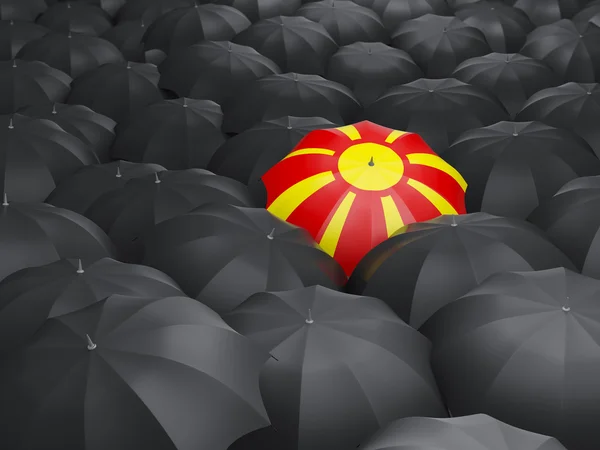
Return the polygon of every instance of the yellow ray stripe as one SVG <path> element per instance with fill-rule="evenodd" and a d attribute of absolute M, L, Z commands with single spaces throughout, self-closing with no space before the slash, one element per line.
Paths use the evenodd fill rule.
<path fill-rule="evenodd" d="M 413 179 L 409 179 L 407 182 L 408 185 L 412 187 L 416 190 L 435 206 L 442 215 L 458 214 L 451 204 L 439 194 L 429 187 Z"/>
<path fill-rule="evenodd" d="M 312 154 L 333 155 L 334 155 L 335 151 L 329 149 L 319 148 L 304 148 L 306 149 L 302 149 L 294 151 L 290 153 L 284 158 L 282 159 L 286 159 L 295 156 Z"/>
<path fill-rule="evenodd" d="M 394 130 L 389 134 L 385 140 L 385 142 L 391 144 L 395 142 L 399 137 L 405 134 L 407 134 L 407 132 L 396 130 Z"/>
<path fill-rule="evenodd" d="M 462 189 L 466 191 L 467 187 L 467 183 L 457 170 L 443 160 L 443 159 L 436 155 L 421 153 L 414 153 L 406 155 L 410 164 L 421 165 L 431 167 L 439 170 L 449 175 L 458 182 Z"/>
<path fill-rule="evenodd" d="M 381 202 L 383 209 L 386 226 L 387 234 L 389 238 L 395 231 L 404 226 L 403 221 L 396 205 L 394 201 L 391 196 L 386 196 L 381 198 Z"/>
<path fill-rule="evenodd" d="M 331 256 L 333 256 L 337 246 L 344 225 L 352 205 L 356 197 L 356 194 L 352 192 L 348 192 L 333 215 L 319 243 L 320 247 Z"/>
<path fill-rule="evenodd" d="M 361 139 L 361 136 L 359 132 L 354 125 L 348 125 L 346 126 L 335 128 L 344 134 L 353 141 Z"/>

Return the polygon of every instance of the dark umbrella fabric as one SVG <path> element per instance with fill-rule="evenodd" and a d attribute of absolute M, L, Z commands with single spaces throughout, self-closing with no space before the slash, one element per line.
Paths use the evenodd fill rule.
<path fill-rule="evenodd" d="M 509 119 L 509 115 L 499 100 L 481 88 L 467 84 L 452 78 L 438 80 L 423 79 L 391 88 L 365 110 L 365 119 L 389 128 L 417 133 L 439 154 L 443 153 L 460 134 L 470 129 L 478 128 Z"/>
<path fill-rule="evenodd" d="M 458 64 L 470 58 L 487 54 L 492 52 L 483 33 L 476 28 L 468 25 L 457 18 L 428 14 L 417 18 L 409 20 L 400 25 L 392 34 L 393 46 L 407 52 L 422 69 L 428 78 L 440 78 L 449 77 Z"/>
<path fill-rule="evenodd" d="M 262 20 L 253 24 L 234 38 L 233 42 L 253 48 L 276 63 L 285 72 L 294 72 L 308 74 L 323 75 L 328 60 L 338 47 L 335 41 L 329 34 L 323 25 L 312 21 L 304 17 L 294 17 L 278 16 L 273 18 Z"/>
<path fill-rule="evenodd" d="M 46 28 L 31 22 L 8 20 L 0 20 L 0 61 L 13 60 L 20 49 L 28 42 L 40 38 L 50 31 Z"/>
<path fill-rule="evenodd" d="M 515 8 L 520 9 L 526 13 L 535 26 L 539 27 L 545 25 L 552 24 L 562 19 L 569 19 L 581 10 L 589 0 L 547 0 L 542 3 L 532 0 L 517 0 L 514 4 Z"/>
<path fill-rule="evenodd" d="M 361 105 L 347 87 L 317 75 L 306 75 L 294 73 L 287 73 L 262 78 L 248 85 L 240 96 L 233 101 L 224 118 L 223 130 L 228 133 L 240 133 L 250 128 L 261 121 L 271 120 L 286 116 L 309 117 L 321 117 L 337 124 L 348 124 L 353 123 L 361 111 Z M 252 108 L 247 107 L 252 104 Z"/>
<path fill-rule="evenodd" d="M 39 17 L 36 22 L 55 32 L 68 34 L 69 32 L 89 35 L 94 36 L 98 36 L 111 28 L 110 18 L 100 7 L 75 1 L 76 2 L 63 2 L 54 4 Z"/>
<path fill-rule="evenodd" d="M 491 126 L 465 132 L 444 154 L 444 159 L 462 175 L 468 184 L 465 199 L 468 212 L 486 212 L 494 215 L 524 219 L 540 204 L 551 198 L 566 182 L 581 176 L 600 175 L 600 162 L 586 142 L 581 138 L 568 131 L 551 127 L 540 122 L 500 122 Z"/>
<path fill-rule="evenodd" d="M 92 5 L 100 7 L 103 11 L 107 13 L 111 19 L 115 17 L 118 12 L 127 4 L 127 0 L 77 0 L 78 3 Z"/>
<path fill-rule="evenodd" d="M 447 418 L 433 418 L 413 417 L 396 420 L 382 429 L 360 446 L 360 450 L 401 450 L 410 448 L 412 450 L 507 450 L 511 449 L 528 450 L 568 450 L 557 440 L 549 436 L 534 433 L 511 426 L 485 414 L 475 414 L 470 416 Z"/>
<path fill-rule="evenodd" d="M 456 416 L 481 412 L 523 429 L 556 437 L 570 450 L 596 450 L 600 432 L 597 425 L 600 416 L 600 394 L 594 381 L 600 374 L 600 357 L 597 345 L 598 335 L 600 281 L 560 268 L 538 272 L 497 274 L 458 300 L 439 311 L 421 330 L 433 341 L 432 362 L 435 374 L 450 411 Z"/>
<path fill-rule="evenodd" d="M 451 15 L 452 12 L 446 0 L 406 0 L 402 1 L 392 0 L 373 0 L 371 7 L 376 13 L 378 13 L 389 32 L 393 32 L 399 25 L 408 20 L 420 17 L 427 14 L 440 15 Z"/>
<path fill-rule="evenodd" d="M 101 37 L 115 46 L 121 53 L 127 61 L 136 62 L 146 62 L 144 45 L 142 40 L 147 30 L 146 23 L 142 20 L 132 20 L 119 23 L 102 34 Z"/>
<path fill-rule="evenodd" d="M 469 84 L 483 88 L 495 95 L 502 103 L 513 119 L 521 109 L 527 100 L 534 94 L 544 89 L 556 86 L 561 84 L 560 77 L 553 72 L 546 64 L 538 60 L 515 53 L 510 54 L 502 53 L 492 53 L 487 55 L 470 59 L 463 62 L 454 70 L 452 77 Z"/>
<path fill-rule="evenodd" d="M 37 17 L 47 9 L 47 6 L 44 0 L 0 0 L 0 20 L 16 20 L 33 22 Z"/>
<path fill-rule="evenodd" d="M 459 216 L 442 216 L 427 222 L 411 224 L 397 231 L 392 237 L 369 252 L 359 264 L 348 281 L 347 290 L 353 294 L 371 296 L 382 299 L 404 320 L 417 329 L 440 308 L 468 292 L 492 274 L 513 270 L 518 271 L 541 270 L 556 267 L 574 268 L 573 263 L 549 241 L 541 230 L 522 220 L 498 217 L 485 213 L 475 213 Z"/>
<path fill-rule="evenodd" d="M 131 161 L 159 164 L 169 169 L 205 168 L 216 150 L 225 142 L 226 138 L 221 129 L 223 117 L 221 107 L 213 101 L 182 98 L 174 100 L 167 100 L 153 104 L 137 112 L 118 134 L 112 150 L 113 158 Z"/>
<path fill-rule="evenodd" d="M 178 8 L 184 8 L 196 5 L 196 0 L 127 0 L 117 14 L 116 19 L 117 23 L 132 20 L 143 20 L 148 26 L 158 18 L 162 16 L 168 12 Z"/>
<path fill-rule="evenodd" d="M 557 191 L 555 195 L 577 189 L 600 188 L 600 176 L 589 176 L 587 177 L 581 177 L 570 181 L 566 183 Z"/>
<path fill-rule="evenodd" d="M 434 380 L 429 361 L 430 343 L 402 321 L 379 299 L 349 295 L 318 286 L 288 291 L 257 293 L 223 318 L 228 324 L 273 355 L 261 371 L 260 382 L 261 393 L 273 426 L 288 444 L 287 449 L 303 450 L 348 449 L 357 447 L 364 439 L 388 422 L 396 418 L 416 415 L 446 417 L 447 413 Z"/>
<path fill-rule="evenodd" d="M 253 23 L 261 20 L 279 16 L 292 16 L 302 4 L 302 0 L 216 0 L 212 3 L 227 5 L 232 7 L 240 11 Z"/>
<path fill-rule="evenodd" d="M 572 21 L 578 24 L 584 24 L 591 20 L 597 20 L 596 18 L 600 11 L 600 2 L 596 1 L 592 1 L 587 4 L 585 8 L 582 9 L 576 14 L 572 17 Z"/>
<path fill-rule="evenodd" d="M 106 193 L 123 187 L 128 180 L 152 174 L 166 170 L 163 166 L 155 164 L 135 163 L 123 161 L 117 161 L 109 163 L 86 166 L 60 182 L 48 197 L 45 202 L 61 208 L 65 208 L 83 215 L 96 200 Z"/>
<path fill-rule="evenodd" d="M 43 266 L 23 269 L 4 279 L 0 284 L 0 352 L 16 348 L 26 343 L 44 323 L 48 319 L 83 309 L 114 294 L 143 297 L 147 296 L 166 297 L 184 295 L 173 279 L 157 270 L 146 266 L 125 264 L 109 258 L 103 258 L 90 264 L 77 260 L 62 260 Z"/>
<path fill-rule="evenodd" d="M 250 341 L 227 326 L 217 314 L 195 300 L 183 297 L 149 298 L 114 295 L 82 310 L 48 320 L 29 343 L 4 360 L 0 384 L 0 395 L 4 400 L 0 406 L 0 417 L 4 425 L 0 431 L 0 439 L 11 448 L 38 450 L 53 448 L 91 450 L 101 448 L 129 450 L 133 447 L 151 450 L 189 450 L 206 449 L 225 450 L 237 437 L 269 424 L 258 386 L 259 371 L 266 358 Z"/>
<path fill-rule="evenodd" d="M 330 58 L 326 71 L 326 78 L 349 87 L 363 106 L 367 106 L 379 98 L 385 91 L 394 86 L 411 82 L 424 77 L 423 72 L 406 52 L 396 49 L 385 44 L 376 42 L 371 43 L 357 42 L 356 43 L 342 47 Z"/>
<path fill-rule="evenodd" d="M 319 248 L 306 231 L 280 220 L 264 209 L 214 204 L 202 206 L 185 215 L 179 216 L 158 225 L 145 236 L 145 255 L 143 263 L 161 270 L 175 279 L 186 293 L 207 305 L 219 313 L 225 313 L 230 311 L 256 292 L 294 289 L 318 284 L 328 288 L 339 289 L 346 282 L 346 276 L 339 264 Z"/>

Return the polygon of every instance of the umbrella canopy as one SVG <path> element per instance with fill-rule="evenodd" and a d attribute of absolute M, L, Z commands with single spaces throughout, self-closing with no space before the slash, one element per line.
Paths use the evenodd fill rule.
<path fill-rule="evenodd" d="M 240 133 L 250 128 L 261 121 L 276 119 L 286 116 L 309 117 L 321 117 L 337 124 L 352 123 L 361 111 L 361 105 L 347 87 L 317 75 L 308 75 L 292 73 L 264 77 L 251 83 L 244 89 L 242 94 L 232 102 L 224 118 L 223 130 L 228 133 Z M 247 107 L 252 104 L 252 108 Z"/>
<path fill-rule="evenodd" d="M 572 262 L 548 240 L 542 231 L 528 223 L 517 219 L 497 217 L 483 212 L 458 216 L 443 216 L 426 222 L 411 224 L 397 231 L 394 235 L 367 254 L 359 264 L 348 281 L 347 290 L 352 294 L 372 296 L 382 299 L 405 321 L 418 328 L 439 309 L 463 295 L 494 273 L 516 270 L 524 271 L 563 267 L 574 269 Z"/>
<path fill-rule="evenodd" d="M 219 313 L 225 313 L 230 311 L 256 292 L 294 289 L 307 286 L 318 285 L 338 290 L 346 281 L 346 276 L 337 262 L 319 248 L 306 231 L 282 221 L 263 209 L 241 207 L 222 204 L 207 204 L 185 214 L 159 224 L 145 236 L 145 256 L 143 263 L 159 269 L 173 277 L 187 294 L 197 299 Z"/>
<path fill-rule="evenodd" d="M 483 88 L 495 95 L 502 103 L 512 118 L 521 110 L 527 99 L 540 90 L 561 84 L 560 79 L 546 64 L 538 60 L 515 53 L 510 54 L 492 53 L 481 57 L 472 58 L 463 62 L 454 70 L 452 77 L 469 84 Z"/>
<path fill-rule="evenodd" d="M 128 180 L 166 170 L 163 166 L 155 164 L 135 163 L 123 161 L 117 161 L 109 163 L 92 165 L 83 168 L 61 181 L 48 197 L 45 202 L 61 208 L 65 208 L 83 215 L 96 200 L 106 193 L 123 187 Z"/>
<path fill-rule="evenodd" d="M 9 114 L 15 112 L 24 107 L 63 101 L 68 96 L 70 89 L 71 77 L 59 70 L 53 68 L 42 62 L 17 60 L 9 61 L 0 61 L 0 114 Z"/>
<path fill-rule="evenodd" d="M 431 14 L 443 16 L 453 14 L 446 0 L 405 0 L 400 2 L 395 0 L 373 0 L 371 7 L 381 18 L 389 32 L 395 31 L 397 27 L 408 20 L 420 17 L 427 14 Z"/>
<path fill-rule="evenodd" d="M 600 12 L 600 2 L 596 0 L 588 2 L 588 3 L 585 7 L 578 12 L 572 17 L 572 21 L 577 24 L 584 24 L 591 20 L 597 20 L 596 17 Z"/>
<path fill-rule="evenodd" d="M 162 100 L 162 96 L 157 86 L 159 74 L 156 66 L 150 64 L 134 63 L 125 63 L 106 64 L 80 77 L 73 82 L 71 92 L 66 103 L 84 105 L 99 113 L 109 117 L 120 124 L 124 122 L 133 114 L 152 104 Z M 106 80 L 112 80 L 108 84 Z"/>
<path fill-rule="evenodd" d="M 301 5 L 302 0 L 217 0 L 213 3 L 228 5 L 242 12 L 252 23 L 277 16 L 292 16 Z"/>
<path fill-rule="evenodd" d="M 600 392 L 595 387 L 595 380 L 600 374 L 600 357 L 596 343 L 600 308 L 597 300 L 600 293 L 600 281 L 560 268 L 550 270 L 497 274 L 453 303 L 442 309 L 422 328 L 422 332 L 431 338 L 434 345 L 432 359 L 435 374 L 450 411 L 457 416 L 481 411 L 516 427 L 556 437 L 568 448 L 574 450 L 596 450 L 600 432 L 597 425 L 600 416 Z"/>
<path fill-rule="evenodd" d="M 129 450 L 133 447 L 151 450 L 196 450 L 200 448 L 222 450 L 242 435 L 269 423 L 260 395 L 258 381 L 260 369 L 266 358 L 250 341 L 229 327 L 211 310 L 193 299 L 182 297 L 153 298 L 113 295 L 80 311 L 49 319 L 28 344 L 4 359 L 0 382 L 0 394 L 4 400 L 0 406 L 0 417 L 4 425 L 0 431 L 0 439 L 11 448 L 45 449 L 49 448 L 80 449 L 110 448 L 116 450 Z"/>
<path fill-rule="evenodd" d="M 581 138 L 568 131 L 551 127 L 540 122 L 500 122 L 491 126 L 465 132 L 444 154 L 444 159 L 462 174 L 469 185 L 466 195 L 467 212 L 483 211 L 494 215 L 524 219 L 540 204 L 552 197 L 560 187 L 570 180 L 587 175 L 600 175 L 600 162 L 586 142 Z"/>
<path fill-rule="evenodd" d="M 67 314 L 85 308 L 114 294 L 133 296 L 155 296 L 159 297 L 184 296 L 179 287 L 171 278 L 159 271 L 150 267 L 125 264 L 106 257 L 87 265 L 80 260 L 61 260 L 42 266 L 23 269 L 5 278 L 0 284 L 0 352 L 23 345 L 34 335 L 47 319 Z"/>
<path fill-rule="evenodd" d="M 379 98 L 385 91 L 394 86 L 411 82 L 423 77 L 423 72 L 407 53 L 384 44 L 375 42 L 371 43 L 357 42 L 350 45 L 342 47 L 330 58 L 326 72 L 326 78 L 344 85 L 350 88 L 362 105 L 367 106 Z"/>
<path fill-rule="evenodd" d="M 584 8 L 585 4 L 590 0 L 546 0 L 543 4 L 534 0 L 517 0 L 514 4 L 515 8 L 520 9 L 525 12 L 535 26 L 539 27 L 545 25 L 552 24 L 562 19 L 569 19 Z"/>
<path fill-rule="evenodd" d="M 116 16 L 117 23 L 133 20 L 143 20 L 148 26 L 158 18 L 162 16 L 168 12 L 178 8 L 184 8 L 196 5 L 196 0 L 127 0 L 121 9 L 120 8 Z"/>
<path fill-rule="evenodd" d="M 93 5 L 100 7 L 103 11 L 107 13 L 111 19 L 114 18 L 121 8 L 124 7 L 128 0 L 77 0 L 77 3 Z"/>
<path fill-rule="evenodd" d="M 304 17 L 294 17 L 278 16 L 256 22 L 233 39 L 235 43 L 252 47 L 261 54 L 271 59 L 285 72 L 294 72 L 310 74 L 323 75 L 329 58 L 337 50 L 338 46 L 325 27 Z"/>
<path fill-rule="evenodd" d="M 584 138 L 592 148 L 596 155 L 600 157 L 600 129 L 597 125 L 597 119 L 600 115 L 600 84 L 583 84 L 570 82 L 560 86 L 542 90 L 531 96 L 516 117 L 517 121 L 540 121 L 555 127 L 567 129 Z"/>
<path fill-rule="evenodd" d="M 40 38 L 49 32 L 49 30 L 37 24 L 29 22 L 9 20 L 0 20 L 0 61 L 13 60 L 20 49 L 28 42 Z"/>
<path fill-rule="evenodd" d="M 42 13 L 48 8 L 44 0 L 0 0 L 0 20 L 16 20 L 32 22 Z"/>
<path fill-rule="evenodd" d="M 484 414 L 475 414 L 470 416 L 447 418 L 431 418 L 413 417 L 400 419 L 391 423 L 377 433 L 360 446 L 360 450 L 400 450 L 408 448 L 415 450 L 505 450 L 509 449 L 530 450 L 566 450 L 564 446 L 554 438 L 524 430 L 509 425 Z"/>
<path fill-rule="evenodd" d="M 144 45 L 142 41 L 144 35 L 147 29 L 145 22 L 142 20 L 123 21 L 111 28 L 101 35 L 101 37 L 115 46 L 122 54 L 127 61 L 136 62 L 146 62 Z"/>
<path fill-rule="evenodd" d="M 435 80 L 431 79 L 423 79 L 391 88 L 365 110 L 365 118 L 380 125 L 419 134 L 436 153 L 442 154 L 460 134 L 470 129 L 486 126 L 509 119 L 508 113 L 498 100 L 481 88 L 467 84 L 452 78 Z"/>
<path fill-rule="evenodd" d="M 475 27 L 466 24 L 457 18 L 428 14 L 403 22 L 392 34 L 392 40 L 394 47 L 405 50 L 423 70 L 428 78 L 442 78 L 450 76 L 453 70 L 462 62 L 470 58 L 487 54 L 492 52 L 483 33 Z"/>
<path fill-rule="evenodd" d="M 467 184 L 459 173 L 432 151 L 418 135 L 390 129 L 368 122 L 331 129 L 312 131 L 280 162 L 262 176 L 267 192 L 267 210 L 283 220 L 306 229 L 326 252 L 336 259 L 349 276 L 363 256 L 406 224 L 428 220 L 444 214 L 466 214 L 464 199 Z"/>
<path fill-rule="evenodd" d="M 381 426 L 396 418 L 416 415 L 447 417 L 446 412 L 430 368 L 429 357 L 429 342 L 401 320 L 379 299 L 349 295 L 318 286 L 288 291 L 257 293 L 224 317 L 226 323 L 272 354 L 260 374 L 261 393 L 273 426 L 288 444 L 285 448 L 297 450 L 353 449 Z"/>
<path fill-rule="evenodd" d="M 566 18 L 557 22 L 537 28 L 530 33 L 523 47 L 520 51 L 523 55 L 532 57 L 544 62 L 558 74 L 564 82 L 571 82 L 591 83 L 595 81 L 600 81 L 600 48 L 597 44 L 600 39 L 600 23 L 597 25 L 591 22 L 586 24 L 576 24 Z"/>
<path fill-rule="evenodd" d="M 566 183 L 557 191 L 555 195 L 561 194 L 565 192 L 571 191 L 577 189 L 600 188 L 600 176 L 590 176 L 586 177 L 580 177 L 570 181 Z"/>
<path fill-rule="evenodd" d="M 210 159 L 218 148 L 225 142 L 226 138 L 221 129 L 223 117 L 220 105 L 212 101 L 182 98 L 155 103 L 142 109 L 119 131 L 112 150 L 113 158 L 137 162 L 143 162 L 159 164 L 169 169 L 206 168 Z"/>
<path fill-rule="evenodd" d="M 61 180 L 87 165 L 98 163 L 98 159 L 89 146 L 65 131 L 53 122 L 47 120 L 30 118 L 19 114 L 0 116 L 0 189 L 17 202 L 43 202 Z"/>
<path fill-rule="evenodd" d="M 94 36 L 98 36 L 111 28 L 110 16 L 99 7 L 77 1 L 73 2 L 65 2 L 57 3 L 49 7 L 37 20 L 38 23 L 55 32 L 68 34 L 70 32 Z"/>

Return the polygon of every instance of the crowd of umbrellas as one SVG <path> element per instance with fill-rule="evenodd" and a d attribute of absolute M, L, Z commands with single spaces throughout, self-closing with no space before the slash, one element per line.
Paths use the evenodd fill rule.
<path fill-rule="evenodd" d="M 600 446 L 600 26 L 600 0 L 0 0 L 0 449 L 15 450 L 598 450 Z M 369 196 L 343 225 L 345 248 L 367 246 L 344 260 L 333 250 L 341 242 L 298 219 L 320 216 L 334 223 L 349 188 L 312 189 L 313 199 L 282 215 L 273 193 L 275 183 L 300 186 L 302 163 L 290 163 L 291 152 L 326 163 L 335 139 L 365 140 L 364 130 L 385 131 L 383 145 L 405 136 L 434 187 L 452 182 L 454 200 L 426 210 L 405 198 L 405 211 L 388 213 L 378 226 L 401 223 L 377 241 Z M 371 193 L 387 180 L 362 179 L 349 183 Z M 380 166 L 385 150 L 367 155 L 368 166 Z M 405 164 L 399 177 L 411 179 L 416 170 Z"/>

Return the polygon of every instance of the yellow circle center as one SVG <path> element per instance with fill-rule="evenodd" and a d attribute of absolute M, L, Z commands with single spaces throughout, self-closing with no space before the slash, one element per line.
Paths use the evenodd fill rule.
<path fill-rule="evenodd" d="M 350 147 L 341 154 L 338 163 L 338 170 L 343 179 L 351 185 L 363 190 L 372 191 L 379 191 L 387 189 L 397 184 L 403 176 L 404 170 L 404 165 L 400 156 L 388 147 L 374 143 L 362 143 Z"/>

